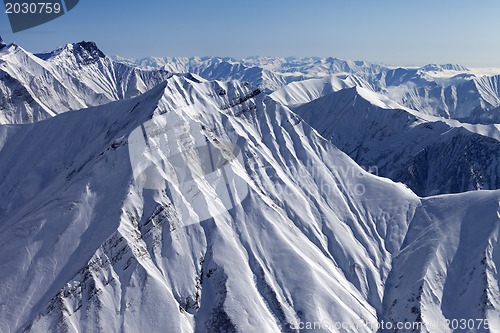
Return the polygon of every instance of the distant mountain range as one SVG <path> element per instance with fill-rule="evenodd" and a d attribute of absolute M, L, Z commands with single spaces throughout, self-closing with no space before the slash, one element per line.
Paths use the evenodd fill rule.
<path fill-rule="evenodd" d="M 500 123 L 500 114 L 497 109 L 500 105 L 500 69 L 496 71 L 497 75 L 487 75 L 481 70 L 471 70 L 463 66 L 451 64 L 440 65 L 432 64 L 417 68 L 395 68 L 359 61 L 348 61 L 335 58 L 282 58 L 256 57 L 241 59 L 210 57 L 200 58 L 157 58 L 152 57 L 138 60 L 116 59 L 121 62 L 149 69 L 164 69 L 171 72 L 184 72 L 195 73 L 209 80 L 219 80 L 236 79 L 246 81 L 267 91 L 272 92 L 290 83 L 309 79 L 333 76 L 343 79 L 348 76 L 357 81 L 361 80 L 370 84 L 372 90 L 382 93 L 402 105 L 426 114 L 465 121 L 471 123 L 480 123 L 485 124 Z"/>

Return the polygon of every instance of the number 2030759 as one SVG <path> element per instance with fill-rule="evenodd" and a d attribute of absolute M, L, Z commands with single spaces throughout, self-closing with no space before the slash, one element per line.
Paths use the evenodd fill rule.
<path fill-rule="evenodd" d="M 6 13 L 9 14 L 59 14 L 63 10 L 60 3 L 53 3 L 39 2 L 37 3 L 5 3 L 6 7 Z"/>

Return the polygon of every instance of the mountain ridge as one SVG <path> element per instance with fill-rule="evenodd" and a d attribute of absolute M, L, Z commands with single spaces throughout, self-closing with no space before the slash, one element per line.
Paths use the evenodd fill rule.
<path fill-rule="evenodd" d="M 366 166 L 376 166 L 380 175 L 405 183 L 414 191 L 421 196 L 449 193 L 455 193 L 481 189 L 500 189 L 497 176 L 500 172 L 499 149 L 500 134 L 497 127 L 491 125 L 475 126 L 422 115 L 415 111 L 407 109 L 381 95 L 364 88 L 354 87 L 329 94 L 296 108 L 295 112 L 322 135 L 354 159 L 358 164 Z M 440 156 L 447 156 L 445 161 Z"/>

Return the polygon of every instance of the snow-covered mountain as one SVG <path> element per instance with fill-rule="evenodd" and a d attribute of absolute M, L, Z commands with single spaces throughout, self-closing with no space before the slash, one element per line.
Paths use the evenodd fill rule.
<path fill-rule="evenodd" d="M 213 57 L 173 58 L 158 58 L 152 57 L 136 60 L 130 60 L 117 57 L 112 58 L 105 56 L 92 41 L 69 44 L 46 54 L 32 54 L 16 44 L 7 45 L 1 40 L 0 45 L 0 92 L 3 97 L 0 101 L 0 123 L 21 123 L 42 120 L 61 112 L 103 104 L 120 99 L 134 97 L 157 85 L 173 73 L 192 73 L 208 80 L 238 80 L 248 82 L 268 93 L 284 89 L 290 85 L 292 91 L 304 83 L 306 88 L 317 85 L 305 82 L 315 79 L 345 81 L 348 87 L 355 85 L 376 90 L 400 104 L 423 113 L 473 123 L 500 123 L 500 91 L 498 82 L 500 75 L 484 75 L 481 71 L 469 69 L 459 65 L 428 65 L 418 68 L 395 68 L 358 61 L 351 61 L 334 58 L 293 58 L 253 57 L 241 59 Z M 308 98 L 319 97 L 312 93 Z"/>
<path fill-rule="evenodd" d="M 363 75 L 335 74 L 324 69 L 336 61 L 311 57 L 310 73 L 325 71 L 323 77 L 292 83 L 269 96 L 264 88 L 235 80 L 209 80 L 177 70 L 141 69 L 109 59 L 91 43 L 76 43 L 47 54 L 34 55 L 13 44 L 0 49 L 4 122 L 0 127 L 0 332 L 300 332 L 308 324 L 317 332 L 335 332 L 339 323 L 346 332 L 372 332 L 384 321 L 422 325 L 413 332 L 450 333 L 447 322 L 458 318 L 487 319 L 465 332 L 500 332 L 499 249 L 500 189 L 421 198 L 405 185 L 369 173 L 333 144 L 345 143 L 344 149 L 364 144 L 366 158 L 397 166 L 403 156 L 418 169 L 428 160 L 427 170 L 447 172 L 447 177 L 428 176 L 423 191 L 454 188 L 453 177 L 460 177 L 457 186 L 484 184 L 498 189 L 498 152 L 499 128 L 495 125 L 475 125 L 429 116 L 407 108 L 376 92 L 381 89 Z M 305 60 L 256 58 L 245 63 L 294 74 Z M 205 160 L 209 159 L 210 176 L 224 179 L 232 206 L 228 207 L 215 182 L 208 181 Z M 157 169 L 154 186 L 137 171 L 137 161 Z M 379 71 L 376 67 L 360 62 L 348 62 L 359 71 Z M 137 141 L 145 141 L 144 160 L 135 161 Z M 412 159 L 422 148 L 438 160 L 435 164 L 423 154 L 420 159 Z M 207 148 L 194 147 L 201 137 Z"/>
<path fill-rule="evenodd" d="M 426 73 L 419 70 L 414 72 L 403 69 L 399 69 L 402 73 L 395 78 L 386 73 L 386 77 L 381 77 L 381 82 L 386 85 L 380 91 L 390 98 L 408 107 L 426 114 L 459 120 L 464 122 L 490 124 L 500 123 L 500 114 L 497 109 L 500 105 L 500 94 L 499 75 L 491 76 L 476 76 L 472 74 L 458 74 L 454 76 L 442 78 L 430 76 Z"/>
<path fill-rule="evenodd" d="M 353 75 L 343 76 L 336 75 L 324 78 L 303 80 L 291 83 L 277 90 L 270 94 L 272 98 L 283 105 L 294 108 L 307 103 L 334 92 L 344 89 L 356 87 L 362 87 L 372 90 L 374 89 L 369 83 L 358 77 Z"/>
<path fill-rule="evenodd" d="M 2 41 L 0 49 L 0 123 L 27 123 L 46 119 L 62 112 L 105 104 L 116 100 L 137 96 L 162 82 L 172 74 L 162 70 L 152 71 L 143 70 L 116 62 L 107 57 L 91 42 L 83 42 L 67 45 L 51 53 L 35 55 L 14 44 L 6 45 Z"/>
<path fill-rule="evenodd" d="M 483 70 L 471 69 L 455 64 L 431 64 L 417 68 L 392 67 L 373 64 L 361 61 L 350 61 L 333 58 L 293 58 L 253 57 L 241 59 L 212 57 L 174 58 L 160 58 L 151 57 L 132 61 L 117 57 L 118 61 L 148 69 L 164 69 L 171 72 L 186 72 L 195 73 L 208 80 L 225 80 L 234 79 L 246 81 L 270 93 L 291 84 L 292 90 L 298 88 L 293 85 L 304 80 L 325 78 L 331 76 L 340 76 L 342 80 L 348 75 L 363 87 L 368 85 L 402 105 L 426 114 L 459 120 L 472 123 L 481 123 L 485 124 L 500 123 L 500 114 L 497 109 L 500 105 L 500 93 L 498 82 L 500 70 L 494 71 L 497 75 L 485 75 Z"/>
<path fill-rule="evenodd" d="M 0 322 L 2 332 L 66 331 L 71 332 L 165 331 L 180 332 L 297 332 L 301 322 L 335 322 L 358 323 L 350 332 L 370 332 L 382 318 L 421 320 L 433 332 L 442 332 L 445 319 L 457 313 L 491 319 L 492 332 L 500 328 L 494 318 L 498 318 L 497 277 L 492 271 L 498 264 L 493 240 L 498 236 L 500 190 L 421 199 L 404 186 L 366 172 L 294 114 L 264 94 L 237 82 L 198 82 L 176 75 L 138 98 L 64 114 L 33 124 L 0 126 L 1 215 Z M 176 209 L 166 191 L 145 189 L 133 179 L 127 137 L 140 125 L 167 113 L 174 113 L 181 122 L 174 125 L 179 128 L 189 121 L 200 125 L 185 131 L 187 137 L 201 132 L 218 149 L 224 149 L 223 142 L 238 142 L 245 160 L 229 165 L 249 185 L 249 192 L 232 211 L 219 211 L 215 218 L 186 226 L 187 216 Z M 218 198 L 211 195 L 211 185 L 200 181 L 195 186 L 209 207 L 218 207 Z M 457 237 L 426 237 L 427 230 L 451 228 Z M 471 227 L 480 215 L 482 233 L 460 232 L 460 226 Z M 469 290 L 467 296 L 446 291 L 457 284 Z M 471 247 L 475 250 L 457 265 L 453 259 Z M 407 271 L 406 267 L 413 253 L 420 264 Z M 433 268 L 447 279 L 434 280 Z M 453 305 L 442 309 L 435 303 L 445 302 Z M 432 251 L 438 243 L 443 254 Z M 459 206 L 450 218 L 450 207 Z M 412 249 L 422 249 L 428 256 Z M 186 159 L 188 166 L 196 160 Z"/>
<path fill-rule="evenodd" d="M 276 331 L 299 319 L 311 320 L 320 318 L 324 310 L 338 319 L 376 323 L 382 300 L 383 285 L 390 268 L 390 253 L 398 250 L 407 226 L 406 215 L 419 204 L 419 199 L 403 186 L 367 174 L 346 156 L 297 119 L 295 115 L 261 93 L 237 105 L 240 95 L 253 95 L 253 90 L 238 83 L 197 83 L 181 77 L 172 77 L 164 84 L 138 98 L 97 108 L 67 113 L 32 125 L 2 126 L 1 174 L 7 176 L 2 180 L 1 235 L 3 243 L 0 293 L 4 301 L 2 308 L 2 333 L 24 329 L 35 332 L 56 330 L 151 331 L 220 331 L 223 327 L 230 331 Z M 184 226 L 186 217 L 173 207 L 165 190 L 144 190 L 133 180 L 126 140 L 132 131 L 153 116 L 176 111 L 179 117 L 200 124 L 197 129 L 214 142 L 240 142 L 246 164 L 230 166 L 250 185 L 250 193 L 235 210 L 195 225 Z M 199 183 L 199 190 L 209 205 L 218 205 L 205 184 Z M 15 159 L 9 157 L 22 147 L 26 153 Z M 179 110 L 191 104 L 191 115 Z M 330 196 L 320 194 L 329 185 Z M 395 200 L 379 200 L 382 194 Z M 360 197 L 361 187 L 367 192 Z"/>
<path fill-rule="evenodd" d="M 384 96 L 364 88 L 354 87 L 329 94 L 296 108 L 296 113 L 321 134 L 350 156 L 359 164 L 368 168 L 376 166 L 378 174 L 406 184 L 417 194 L 424 196 L 447 193 L 457 193 L 481 189 L 500 189 L 500 129 L 493 125 L 472 125 L 435 117 L 427 116 L 399 105 Z"/>

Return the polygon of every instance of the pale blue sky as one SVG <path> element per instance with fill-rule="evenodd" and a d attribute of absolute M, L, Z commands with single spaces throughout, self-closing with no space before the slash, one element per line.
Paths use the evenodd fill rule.
<path fill-rule="evenodd" d="M 11 34 L 6 14 L 0 13 L 0 32 L 7 42 L 16 42 L 30 51 L 47 51 L 66 43 L 84 40 L 95 40 L 105 53 L 130 57 L 161 56 L 227 56 L 240 57 L 252 55 L 285 56 L 331 56 L 345 59 L 362 60 L 398 65 L 421 65 L 429 63 L 458 63 L 472 67 L 500 67 L 500 1 L 496 0 L 432 0 L 409 1 L 405 0 L 300 0 L 264 0 L 242 1 L 237 0 L 143 1 L 117 0 L 80 0 L 79 5 L 62 17 L 39 27 L 23 32 Z"/>

